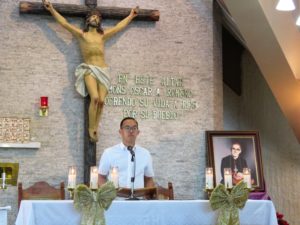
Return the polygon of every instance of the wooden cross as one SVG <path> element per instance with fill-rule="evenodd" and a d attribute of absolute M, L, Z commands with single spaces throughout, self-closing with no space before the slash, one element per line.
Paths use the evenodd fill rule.
<path fill-rule="evenodd" d="M 131 8 L 109 7 L 97 7 L 97 0 L 85 0 L 85 5 L 65 4 L 53 3 L 54 8 L 62 15 L 78 17 L 85 17 L 88 12 L 92 9 L 95 8 L 100 11 L 101 15 L 103 19 L 123 19 L 129 15 Z M 19 4 L 19 9 L 20 13 L 27 14 L 39 14 L 50 15 L 50 12 L 44 8 L 43 3 L 39 2 L 33 2 L 21 1 Z M 152 21 L 159 21 L 160 12 L 157 10 L 143 9 L 139 9 L 138 15 L 133 20 Z"/>
<path fill-rule="evenodd" d="M 66 16 L 83 17 L 85 18 L 86 15 L 90 10 L 95 8 L 100 11 L 101 15 L 103 19 L 118 19 L 120 20 L 128 16 L 132 8 L 106 7 L 97 7 L 97 0 L 85 0 L 85 5 L 67 4 L 63 4 L 53 3 L 54 8 L 61 14 Z M 88 130 L 88 109 L 90 101 L 90 97 L 86 97 L 84 105 L 85 109 L 84 130 L 84 183 L 87 184 L 89 183 L 90 175 L 90 167 L 96 165 L 96 143 L 90 141 Z M 42 2 L 33 2 L 21 1 L 19 4 L 19 10 L 21 14 L 38 14 L 51 15 L 49 11 L 45 9 Z M 139 9 L 139 13 L 133 20 L 154 21 L 158 21 L 160 14 L 158 10 Z"/>

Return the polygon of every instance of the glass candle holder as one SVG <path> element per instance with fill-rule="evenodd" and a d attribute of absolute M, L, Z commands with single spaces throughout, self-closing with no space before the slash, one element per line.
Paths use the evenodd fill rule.
<path fill-rule="evenodd" d="M 2 179 L 1 189 L 6 189 L 7 188 L 6 183 L 6 173 L 4 172 L 3 171 L 1 175 Z"/>
<path fill-rule="evenodd" d="M 39 112 L 40 116 L 48 116 L 48 98 L 47 96 L 44 96 L 40 97 L 40 108 Z"/>
<path fill-rule="evenodd" d="M 232 172 L 231 168 L 224 168 L 224 182 L 225 188 L 232 188 Z"/>
<path fill-rule="evenodd" d="M 205 188 L 208 189 L 212 189 L 214 188 L 213 181 L 213 169 L 212 167 L 208 167 L 206 168 L 205 181 L 206 185 Z"/>
<path fill-rule="evenodd" d="M 92 166 L 91 168 L 90 166 L 90 188 L 93 189 L 98 189 L 98 170 L 96 166 Z"/>
<path fill-rule="evenodd" d="M 247 188 L 252 188 L 251 179 L 251 169 L 247 168 L 243 168 L 243 183 L 244 181 L 247 185 Z"/>
<path fill-rule="evenodd" d="M 68 178 L 68 189 L 74 189 L 76 186 L 76 168 L 75 166 L 71 166 L 69 167 Z"/>
<path fill-rule="evenodd" d="M 48 107 L 48 97 L 47 96 L 44 96 L 40 97 L 40 99 L 41 103 L 40 103 L 42 107 Z"/>
<path fill-rule="evenodd" d="M 110 181 L 112 181 L 115 187 L 118 188 L 119 186 L 119 174 L 118 167 L 115 166 L 111 168 L 110 173 Z"/>

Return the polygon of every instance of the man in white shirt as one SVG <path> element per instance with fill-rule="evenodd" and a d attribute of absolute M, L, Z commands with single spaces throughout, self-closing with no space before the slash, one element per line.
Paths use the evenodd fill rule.
<path fill-rule="evenodd" d="M 152 158 L 148 150 L 139 146 L 136 146 L 135 143 L 137 137 L 139 133 L 138 122 L 134 118 L 130 117 L 126 117 L 121 121 L 119 133 L 120 133 L 122 139 L 122 143 L 109 148 L 105 149 L 100 160 L 99 167 L 99 185 L 104 184 L 108 179 L 111 168 L 116 167 L 118 168 L 119 182 L 119 187 L 125 187 L 130 188 L 132 183 L 132 171 L 135 170 L 134 187 L 135 188 L 154 187 L 154 179 L 153 181 L 154 173 L 152 163 Z M 135 157 L 135 162 L 131 161 L 133 156 Z"/>

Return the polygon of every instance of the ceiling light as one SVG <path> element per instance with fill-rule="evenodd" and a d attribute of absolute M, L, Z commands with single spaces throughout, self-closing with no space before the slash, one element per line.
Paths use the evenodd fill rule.
<path fill-rule="evenodd" d="M 279 1 L 276 7 L 276 10 L 281 11 L 291 11 L 295 9 L 295 5 L 293 1 L 294 0 L 279 0 Z"/>

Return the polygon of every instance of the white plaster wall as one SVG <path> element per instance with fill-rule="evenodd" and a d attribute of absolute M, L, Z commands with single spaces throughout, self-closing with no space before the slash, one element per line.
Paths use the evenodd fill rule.
<path fill-rule="evenodd" d="M 260 71 L 255 62 L 249 53 L 245 53 L 242 62 L 242 96 L 235 95 L 229 88 L 224 85 L 224 130 L 258 130 L 260 134 L 262 156 L 264 175 L 268 193 L 273 201 L 277 211 L 284 214 L 284 218 L 291 224 L 300 224 L 297 212 L 300 210 L 300 205 L 299 201 L 300 196 L 298 190 L 300 183 L 300 168 L 299 164 L 300 154 L 300 148 L 291 128 L 287 122 Z"/>

